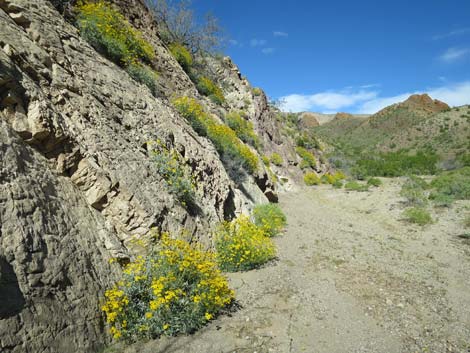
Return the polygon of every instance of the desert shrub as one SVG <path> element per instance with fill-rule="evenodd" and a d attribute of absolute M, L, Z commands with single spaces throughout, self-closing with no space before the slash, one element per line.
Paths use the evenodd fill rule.
<path fill-rule="evenodd" d="M 156 81 L 158 78 L 158 74 L 153 70 L 147 66 L 138 63 L 136 64 L 131 64 L 125 69 L 128 73 L 134 80 L 147 86 L 154 95 L 157 93 L 157 86 Z"/>
<path fill-rule="evenodd" d="M 187 161 L 174 149 L 167 148 L 164 144 L 159 141 L 151 145 L 151 155 L 154 161 L 159 174 L 163 177 L 171 193 L 175 195 L 182 204 L 184 206 L 190 206 L 194 204 L 195 196 L 196 182 L 192 176 L 191 171 L 187 165 Z"/>
<path fill-rule="evenodd" d="M 443 173 L 435 178 L 431 183 L 433 190 L 431 193 L 430 198 L 433 199 L 439 194 L 454 198 L 456 200 L 466 200 L 470 199 L 470 167 L 465 167 L 460 169 Z"/>
<path fill-rule="evenodd" d="M 382 181 L 380 179 L 376 178 L 369 178 L 367 182 L 367 185 L 371 186 L 378 187 L 382 185 Z"/>
<path fill-rule="evenodd" d="M 258 158 L 254 152 L 247 146 L 241 142 L 234 131 L 229 127 L 216 121 L 206 113 L 200 104 L 194 99 L 187 97 L 181 97 L 173 101 L 174 106 L 184 118 L 188 120 L 195 131 L 202 136 L 207 136 L 212 142 L 224 161 L 228 170 L 234 173 L 241 167 L 251 173 L 255 173 L 258 168 Z"/>
<path fill-rule="evenodd" d="M 221 273 L 212 254 L 194 248 L 184 241 L 170 239 L 168 235 L 164 235 L 156 248 L 146 257 L 139 257 L 124 268 L 122 279 L 116 283 L 113 287 L 105 292 L 105 301 L 102 309 L 105 313 L 107 322 L 110 326 L 110 331 L 115 339 L 123 338 L 130 341 L 145 338 L 153 339 L 163 335 L 171 336 L 180 333 L 190 333 L 204 325 L 215 316 L 234 299 L 234 293 L 228 286 L 227 280 Z"/>
<path fill-rule="evenodd" d="M 268 156 L 262 156 L 262 160 L 264 164 L 268 167 L 270 166 L 270 160 Z"/>
<path fill-rule="evenodd" d="M 417 207 L 421 207 L 425 206 L 428 202 L 428 198 L 425 190 L 429 187 L 425 180 L 416 176 L 409 176 L 406 180 L 402 186 L 400 193 L 401 196 L 406 198 L 408 205 Z"/>
<path fill-rule="evenodd" d="M 230 222 L 226 222 L 221 225 L 216 235 L 216 241 L 215 245 L 217 252 L 217 259 L 222 270 L 234 272 L 254 269 L 274 258 L 276 253 L 275 247 L 270 238 L 266 237 L 263 228 L 257 226 L 250 221 L 248 217 L 242 216 Z"/>
<path fill-rule="evenodd" d="M 187 48 L 183 45 L 178 43 L 173 43 L 169 45 L 169 49 L 171 54 L 186 72 L 189 72 L 193 63 L 193 59 L 191 54 Z"/>
<path fill-rule="evenodd" d="M 196 84 L 199 93 L 208 97 L 215 103 L 221 105 L 225 102 L 225 98 L 222 91 L 220 87 L 215 84 L 212 80 L 207 77 L 203 76 L 202 76 L 198 78 L 197 86 Z"/>
<path fill-rule="evenodd" d="M 345 184 L 345 189 L 349 191 L 353 191 L 364 192 L 369 190 L 368 187 L 368 185 L 362 184 L 356 181 L 350 181 Z"/>
<path fill-rule="evenodd" d="M 243 142 L 247 143 L 256 148 L 259 146 L 259 139 L 254 130 L 253 123 L 247 120 L 238 112 L 231 112 L 226 115 L 224 120 L 229 127 L 234 130 L 237 135 Z"/>
<path fill-rule="evenodd" d="M 141 33 L 132 27 L 123 15 L 105 1 L 98 1 L 96 2 L 86 1 L 79 4 L 76 8 L 78 13 L 77 18 L 77 24 L 83 37 L 99 51 L 103 53 L 109 58 L 117 63 L 126 66 L 141 60 L 151 61 L 155 56 L 154 50 L 150 44 L 142 38 Z"/>
<path fill-rule="evenodd" d="M 423 226 L 432 223 L 432 218 L 430 214 L 426 209 L 419 207 L 413 207 L 406 209 L 403 213 L 403 215 L 406 221 L 417 224 Z"/>
<path fill-rule="evenodd" d="M 357 160 L 352 170 L 353 175 L 359 179 L 364 179 L 367 177 L 375 177 L 379 176 L 384 177 L 394 177 L 412 174 L 420 175 L 429 174 L 434 174 L 438 171 L 436 165 L 438 158 L 436 154 L 431 152 L 419 152 L 415 155 L 409 155 L 402 151 L 398 152 L 383 153 L 373 157 L 361 158 Z"/>
<path fill-rule="evenodd" d="M 346 175 L 340 171 L 336 171 L 335 173 L 331 174 L 332 173 L 327 173 L 322 176 L 321 178 L 321 182 L 325 184 L 328 184 L 333 185 L 338 181 L 344 180 L 346 177 Z"/>
<path fill-rule="evenodd" d="M 316 173 L 312 172 L 306 172 L 308 173 L 304 174 L 304 180 L 305 184 L 309 186 L 322 184 L 321 183 L 321 181 L 320 177 L 318 177 Z"/>
<path fill-rule="evenodd" d="M 321 146 L 315 135 L 310 131 L 304 131 L 298 136 L 297 136 L 295 140 L 298 147 L 302 147 L 309 150 L 314 149 L 321 149 Z"/>
<path fill-rule="evenodd" d="M 270 159 L 270 160 L 274 165 L 278 166 L 282 166 L 284 162 L 283 159 L 280 154 L 276 153 L 272 153 Z"/>
<path fill-rule="evenodd" d="M 310 168 L 314 168 L 316 165 L 316 159 L 314 155 L 306 149 L 302 147 L 296 147 L 296 151 L 297 153 L 302 159 L 300 166 L 301 169 Z"/>
<path fill-rule="evenodd" d="M 283 230 L 286 225 L 287 220 L 285 215 L 278 205 L 274 204 L 265 204 L 263 205 L 259 205 L 254 208 L 253 213 L 254 223 L 265 231 L 266 235 L 271 237 L 279 234 Z"/>
<path fill-rule="evenodd" d="M 342 180 L 335 180 L 333 184 L 331 185 L 336 189 L 340 189 L 342 188 L 344 184 Z"/>
<path fill-rule="evenodd" d="M 254 87 L 252 91 L 254 95 L 255 96 L 261 96 L 262 94 L 262 89 L 257 87 L 255 87 L 255 89 Z"/>

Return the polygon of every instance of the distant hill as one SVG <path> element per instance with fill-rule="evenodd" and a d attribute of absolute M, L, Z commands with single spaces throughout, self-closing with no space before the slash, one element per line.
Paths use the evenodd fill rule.
<path fill-rule="evenodd" d="M 445 103 L 431 98 L 428 94 L 410 96 L 406 101 L 389 106 L 375 114 L 365 118 L 356 117 L 342 118 L 336 117 L 329 122 L 314 129 L 318 136 L 328 143 L 346 149 L 365 151 L 379 151 L 386 152 L 402 150 L 416 151 L 424 149 L 433 150 L 439 154 L 443 160 L 452 160 L 458 155 L 470 151 L 470 106 L 451 108 Z"/>

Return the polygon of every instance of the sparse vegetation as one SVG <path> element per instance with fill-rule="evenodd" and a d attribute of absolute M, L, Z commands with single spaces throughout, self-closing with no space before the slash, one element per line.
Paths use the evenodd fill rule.
<path fill-rule="evenodd" d="M 380 187 L 383 183 L 382 182 L 379 178 L 376 178 L 372 177 L 374 178 L 369 178 L 368 182 L 367 180 L 367 185 L 376 187 Z"/>
<path fill-rule="evenodd" d="M 368 185 L 362 184 L 356 181 L 348 181 L 344 186 L 346 190 L 351 191 L 364 192 L 369 190 Z"/>
<path fill-rule="evenodd" d="M 468 214 L 464 217 L 463 223 L 464 227 L 469 228 L 470 228 L 470 213 Z"/>
<path fill-rule="evenodd" d="M 219 105 L 221 105 L 225 102 L 225 98 L 223 93 L 219 86 L 216 85 L 212 80 L 207 77 L 203 76 L 202 76 L 198 78 L 197 87 L 199 93 L 208 97 L 215 103 Z"/>
<path fill-rule="evenodd" d="M 255 89 L 254 87 L 252 91 L 254 95 L 255 96 L 260 96 L 262 95 L 262 91 L 261 88 L 255 87 Z"/>
<path fill-rule="evenodd" d="M 283 159 L 280 154 L 276 153 L 273 153 L 270 158 L 271 163 L 272 163 L 277 166 L 282 166 L 284 162 Z"/>
<path fill-rule="evenodd" d="M 204 325 L 218 314 L 223 308 L 231 303 L 234 298 L 234 292 L 229 288 L 227 280 L 221 273 L 212 254 L 196 249 L 183 240 L 173 240 L 167 235 L 163 235 L 157 247 L 146 257 L 139 256 L 136 260 L 124 267 L 123 278 L 105 293 L 105 302 L 102 308 L 106 315 L 107 322 L 110 326 L 110 332 L 115 339 L 121 338 L 131 341 L 143 338 L 154 339 L 162 335 L 172 336 L 181 333 L 190 333 Z"/>
<path fill-rule="evenodd" d="M 419 207 L 413 207 L 406 209 L 403 213 L 403 215 L 406 221 L 417 224 L 421 226 L 423 226 L 429 224 L 433 222 L 432 218 L 430 214 L 426 209 Z"/>
<path fill-rule="evenodd" d="M 428 201 L 428 197 L 426 191 L 430 187 L 425 180 L 419 177 L 415 176 L 409 176 L 405 182 L 402 186 L 400 193 L 401 196 L 405 197 L 407 201 L 406 201 L 409 206 L 419 207 L 421 208 L 427 205 Z"/>
<path fill-rule="evenodd" d="M 304 181 L 306 185 L 311 186 L 315 185 L 319 185 L 321 184 L 321 180 L 316 173 L 312 172 L 308 172 L 304 174 Z"/>
<path fill-rule="evenodd" d="M 287 220 L 285 215 L 278 205 L 270 203 L 270 204 L 259 205 L 254 208 L 253 213 L 254 223 L 265 231 L 266 235 L 271 237 L 274 236 L 279 235 L 284 228 Z"/>
<path fill-rule="evenodd" d="M 431 193 L 430 198 L 433 199 L 445 197 L 449 200 L 470 200 L 470 167 L 465 167 L 460 169 L 443 173 L 435 178 L 431 183 L 433 190 Z"/>
<path fill-rule="evenodd" d="M 243 142 L 247 143 L 256 148 L 259 147 L 259 139 L 254 130 L 253 124 L 251 122 L 244 118 L 242 112 L 231 112 L 226 115 L 225 119 L 226 124 L 233 130 L 234 130 L 237 135 Z"/>
<path fill-rule="evenodd" d="M 183 117 L 187 119 L 195 131 L 202 136 L 206 136 L 210 139 L 221 156 L 228 171 L 234 179 L 240 179 L 240 168 L 243 168 L 250 173 L 254 173 L 258 168 L 258 158 L 254 152 L 247 146 L 243 144 L 234 131 L 229 127 L 223 124 L 218 123 L 205 112 L 203 108 L 195 99 L 187 97 L 182 97 L 172 101 L 175 107 Z"/>
<path fill-rule="evenodd" d="M 151 145 L 151 154 L 159 173 L 166 182 L 170 192 L 176 196 L 183 206 L 188 207 L 194 204 L 196 183 L 191 174 L 191 170 L 188 168 L 187 163 L 179 153 L 175 149 L 171 149 L 164 145 L 161 141 L 158 141 Z"/>
<path fill-rule="evenodd" d="M 169 47 L 170 51 L 173 56 L 181 66 L 187 73 L 189 73 L 193 64 L 193 59 L 191 54 L 187 48 L 183 45 L 178 43 L 173 43 L 169 45 Z"/>
<path fill-rule="evenodd" d="M 219 264 L 222 270 L 231 272 L 251 270 L 260 266 L 275 257 L 276 251 L 275 247 L 270 238 L 266 237 L 266 234 L 263 228 L 257 226 L 250 221 L 248 217 L 242 216 L 230 222 L 226 222 L 221 225 L 216 235 L 216 247 Z"/>
<path fill-rule="evenodd" d="M 155 95 L 156 91 L 156 82 L 157 76 L 156 72 L 143 63 L 149 63 L 156 57 L 152 47 L 148 42 L 144 40 L 140 32 L 133 28 L 125 18 L 115 9 L 111 5 L 104 1 L 90 2 L 92 1 L 81 2 L 76 8 L 77 12 L 77 24 L 81 35 L 98 51 L 119 65 L 125 68 L 131 77 L 137 81 L 146 85 Z"/>
<path fill-rule="evenodd" d="M 300 164 L 300 168 L 303 169 L 310 168 L 314 168 L 316 165 L 316 160 L 314 155 L 306 149 L 302 147 L 297 147 L 296 150 L 297 154 L 302 158 L 302 160 Z"/>

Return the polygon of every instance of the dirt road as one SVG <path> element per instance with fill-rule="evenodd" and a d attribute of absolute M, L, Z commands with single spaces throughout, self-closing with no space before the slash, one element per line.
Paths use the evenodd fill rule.
<path fill-rule="evenodd" d="M 137 344 L 127 349 L 127 353 L 165 352 L 216 353 L 228 352 L 247 353 L 280 353 L 297 352 L 320 353 L 372 353 L 470 352 L 470 244 L 457 236 L 465 232 L 461 221 L 464 212 L 468 212 L 470 203 L 458 203 L 450 209 L 438 210 L 433 213 L 439 221 L 423 228 L 405 223 L 399 218 L 403 208 L 399 194 L 399 180 L 387 180 L 384 186 L 371 192 L 360 193 L 334 189 L 324 186 L 293 194 L 282 195 L 281 205 L 287 215 L 289 223 L 285 235 L 276 239 L 279 256 L 278 260 L 259 270 L 229 275 L 232 285 L 236 291 L 241 308 L 230 316 L 222 316 L 194 335 Z"/>

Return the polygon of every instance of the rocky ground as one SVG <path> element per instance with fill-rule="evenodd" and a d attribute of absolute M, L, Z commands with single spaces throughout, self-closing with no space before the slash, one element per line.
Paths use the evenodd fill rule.
<path fill-rule="evenodd" d="M 458 203 L 450 209 L 434 210 L 434 216 L 439 221 L 423 228 L 400 221 L 403 205 L 398 194 L 402 180 L 386 180 L 383 187 L 365 193 L 349 192 L 325 186 L 302 192 L 283 195 L 281 205 L 287 214 L 289 225 L 284 236 L 276 239 L 279 250 L 279 260 L 259 270 L 229 275 L 241 308 L 230 315 L 223 316 L 192 336 L 167 339 L 138 344 L 125 349 L 111 348 L 110 351 L 131 353 L 162 352 L 226 352 L 249 353 L 259 352 L 360 353 L 470 352 L 470 243 L 458 237 L 466 232 L 461 222 L 464 212 L 468 212 L 470 203 Z"/>

